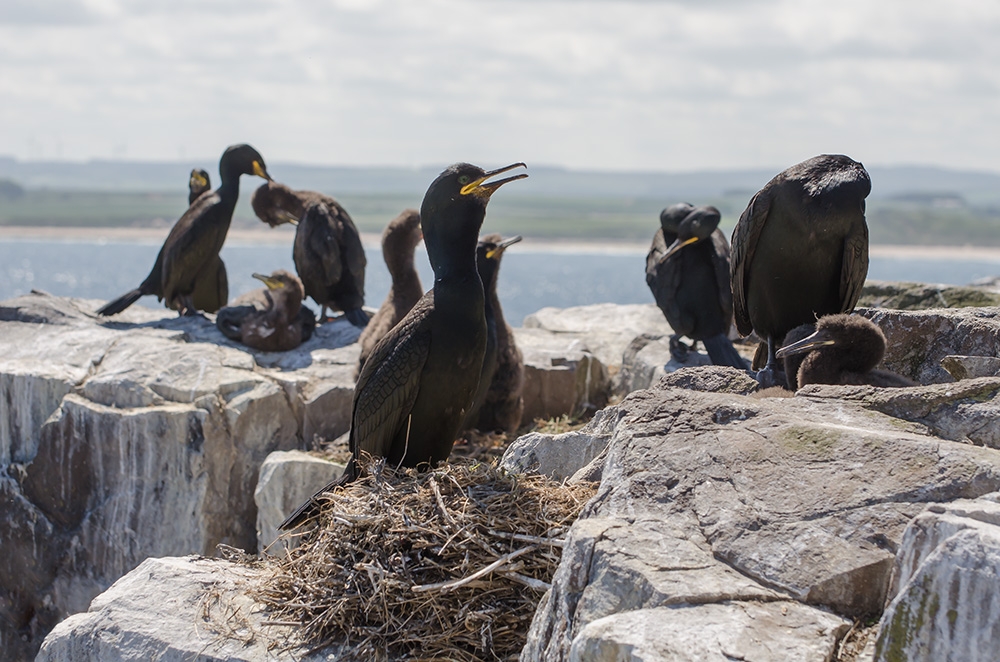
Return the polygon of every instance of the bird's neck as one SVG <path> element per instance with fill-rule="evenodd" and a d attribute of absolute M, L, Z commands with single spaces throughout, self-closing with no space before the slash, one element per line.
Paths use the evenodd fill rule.
<path fill-rule="evenodd" d="M 221 198 L 225 203 L 230 204 L 234 207 L 239 195 L 239 191 L 240 173 L 226 170 L 221 170 L 221 182 L 217 191 Z"/>
<path fill-rule="evenodd" d="M 481 223 L 474 227 L 472 232 L 455 233 L 443 236 L 435 236 L 436 232 L 425 233 L 425 243 L 435 277 L 435 283 L 444 280 L 464 280 L 471 278 L 479 281 L 476 258 L 476 247 L 478 243 L 478 231 Z"/>

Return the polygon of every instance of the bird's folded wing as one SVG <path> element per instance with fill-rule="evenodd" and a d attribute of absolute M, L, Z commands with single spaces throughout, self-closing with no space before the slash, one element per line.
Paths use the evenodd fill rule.
<path fill-rule="evenodd" d="M 753 331 L 746 300 L 746 280 L 749 274 L 749 266 L 753 259 L 757 243 L 767 219 L 770 209 L 771 196 L 767 186 L 755 195 L 739 220 L 732 236 L 731 280 L 734 312 L 737 328 L 742 335 L 748 335 Z"/>

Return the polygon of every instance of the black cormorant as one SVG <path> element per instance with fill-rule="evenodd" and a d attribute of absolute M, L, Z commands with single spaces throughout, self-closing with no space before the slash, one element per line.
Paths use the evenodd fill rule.
<path fill-rule="evenodd" d="M 658 305 L 674 332 L 670 340 L 671 355 L 676 361 L 685 362 L 688 348 L 680 340 L 680 336 L 703 342 L 713 364 L 730 366 L 745 370 L 746 363 L 733 346 L 728 336 L 732 324 L 733 306 L 730 285 L 730 250 L 724 235 L 718 228 L 721 217 L 719 210 L 711 206 L 696 207 L 684 203 L 665 208 L 660 215 L 661 227 L 654 236 L 646 261 L 646 281 Z"/>
<path fill-rule="evenodd" d="M 476 246 L 490 196 L 503 184 L 528 176 L 522 173 L 490 182 L 490 178 L 525 164 L 519 163 L 488 172 L 467 163 L 451 165 L 432 182 L 423 200 L 420 213 L 425 244 L 435 276 L 433 288 L 423 296 L 411 311 L 379 342 L 363 368 L 356 385 L 349 442 L 352 458 L 340 483 L 352 480 L 358 475 L 363 454 L 386 460 L 387 465 L 412 467 L 426 463 L 433 464 L 447 458 L 474 397 L 479 380 L 486 343 L 484 291 L 476 268 Z M 283 530 L 298 525 L 318 511 L 320 495 L 333 485 L 322 489 L 279 525 Z"/>
<path fill-rule="evenodd" d="M 193 204 L 198 197 L 211 189 L 209 173 L 203 169 L 192 169 L 189 178 L 189 206 Z"/>
<path fill-rule="evenodd" d="M 732 237 L 731 279 L 736 326 L 742 335 L 755 331 L 766 343 L 766 364 L 757 379 L 765 386 L 777 385 L 779 368 L 775 354 L 777 344 L 791 329 L 825 315 L 852 311 L 860 295 L 868 269 L 868 230 L 865 220 L 865 199 L 871 189 L 870 178 L 862 164 L 842 155 L 821 155 L 787 169 L 774 178 L 754 196 L 738 221 Z M 763 362 L 763 347 L 759 347 L 752 367 L 757 370 Z"/>
<path fill-rule="evenodd" d="M 205 276 L 200 276 L 196 281 L 192 297 L 194 308 L 203 312 L 214 313 L 228 304 L 228 279 L 225 265 L 221 257 L 217 255 L 215 267 L 206 269 Z M 200 196 L 211 189 L 209 174 L 204 169 L 192 169 L 189 179 L 189 206 L 193 204 Z"/>
<path fill-rule="evenodd" d="M 876 368 L 884 356 L 886 348 L 885 335 L 875 323 L 859 315 L 835 314 L 823 317 L 816 321 L 813 332 L 799 340 L 790 342 L 776 352 L 777 358 L 789 358 L 804 354 L 797 371 L 797 387 L 814 384 L 867 385 L 885 387 L 913 386 L 917 383 L 893 372 Z M 789 334 L 791 340 L 809 331 L 813 325 L 804 325 Z"/>
<path fill-rule="evenodd" d="M 256 273 L 252 276 L 263 282 L 266 287 L 246 293 L 237 299 L 234 304 L 219 311 L 216 321 L 217 327 L 229 338 L 261 351 L 287 351 L 297 347 L 311 336 L 315 325 L 314 313 L 302 304 L 304 294 L 302 285 L 297 277 L 285 270 L 276 270 L 269 276 Z"/>
<path fill-rule="evenodd" d="M 414 263 L 414 252 L 422 237 L 419 212 L 414 209 L 407 209 L 389 223 L 384 230 L 381 238 L 382 254 L 392 280 L 386 299 L 359 336 L 360 352 L 358 374 L 378 341 L 403 318 L 422 296 L 424 291 Z"/>
<path fill-rule="evenodd" d="M 158 255 L 151 271 L 139 287 L 108 303 L 97 311 L 99 315 L 112 315 L 120 312 L 145 295 L 154 294 L 168 306 L 184 314 L 195 314 L 197 309 L 192 296 L 199 278 L 213 279 L 219 267 L 218 257 L 229 228 L 239 192 L 239 177 L 244 174 L 252 174 L 270 180 L 262 157 L 252 146 L 242 144 L 228 147 L 220 159 L 221 186 L 212 193 L 201 195 L 173 226 Z"/>
<path fill-rule="evenodd" d="M 515 342 L 512 329 L 505 321 L 496 289 L 501 258 L 506 248 L 522 240 L 521 235 L 504 240 L 500 234 L 489 234 L 482 238 L 477 247 L 477 267 L 484 288 L 487 329 L 487 345 L 479 385 L 473 406 L 466 418 L 464 427 L 487 431 L 515 432 L 520 425 L 523 409 L 522 395 L 524 376 L 523 357 Z"/>
<path fill-rule="evenodd" d="M 313 298 L 321 307 L 320 322 L 326 320 L 326 309 L 341 310 L 352 324 L 362 328 L 368 323 L 368 315 L 363 311 L 366 258 L 358 231 L 347 211 L 332 197 L 314 191 L 294 190 L 283 184 L 270 182 L 258 188 L 252 195 L 252 207 L 259 218 L 273 227 L 288 222 L 297 223 L 293 249 L 293 259 L 307 296 Z"/>

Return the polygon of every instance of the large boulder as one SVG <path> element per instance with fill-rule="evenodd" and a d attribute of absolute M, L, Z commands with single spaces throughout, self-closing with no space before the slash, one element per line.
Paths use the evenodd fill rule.
<path fill-rule="evenodd" d="M 606 453 L 593 462 L 601 464 L 601 488 L 573 526 L 551 589 L 536 614 L 522 660 L 665 659 L 715 658 L 711 642 L 752 659 L 830 659 L 853 619 L 880 613 L 888 594 L 892 567 L 907 524 L 925 505 L 977 497 L 1000 488 L 1000 451 L 951 440 L 917 420 L 910 421 L 878 411 L 872 391 L 857 391 L 855 387 L 810 387 L 794 397 L 762 397 L 738 370 L 713 367 L 681 370 L 670 377 L 688 384 L 680 389 L 665 379 L 654 388 L 633 393 L 594 426 L 594 434 L 608 439 Z M 935 386 L 895 390 L 919 402 L 922 389 L 940 407 L 968 405 L 983 397 L 983 385 L 975 394 L 956 390 L 948 397 Z M 673 631 L 699 643 L 678 654 Z M 987 400 L 995 400 L 1000 378 L 994 378 Z M 776 642 L 792 627 L 799 638 Z M 731 392 L 696 391 L 691 388 L 725 388 Z"/>
<path fill-rule="evenodd" d="M 0 304 L 0 523 L 3 553 L 0 565 L 0 646 L 11 659 L 30 659 L 47 631 L 61 618 L 84 609 L 96 595 L 148 557 L 194 553 L 211 554 L 220 543 L 255 552 L 257 510 L 253 497 L 261 464 L 270 451 L 306 447 L 315 434 L 332 438 L 348 429 L 358 330 L 345 321 L 322 325 L 307 345 L 283 354 L 259 353 L 225 339 L 205 316 L 178 318 L 174 313 L 134 307 L 108 320 L 93 315 L 98 303 L 33 294 Z"/>

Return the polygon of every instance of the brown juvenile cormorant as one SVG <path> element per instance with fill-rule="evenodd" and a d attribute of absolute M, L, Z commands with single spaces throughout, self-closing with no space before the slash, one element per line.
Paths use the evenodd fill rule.
<path fill-rule="evenodd" d="M 150 273 L 139 287 L 110 302 L 96 312 L 101 315 L 112 315 L 120 312 L 145 295 L 154 294 L 169 307 L 177 310 L 182 314 L 193 314 L 198 310 L 192 298 L 198 278 L 207 278 L 210 282 L 218 269 L 217 258 L 225 240 L 239 193 L 239 177 L 244 174 L 252 174 L 270 180 L 262 157 L 252 146 L 242 144 L 228 147 L 220 159 L 221 186 L 212 193 L 201 195 L 173 226 L 158 255 Z"/>
<path fill-rule="evenodd" d="M 234 304 L 219 311 L 216 321 L 217 327 L 229 338 L 261 351 L 287 351 L 297 347 L 311 336 L 315 325 L 315 318 L 313 312 L 301 304 L 304 296 L 303 286 L 297 277 L 285 270 L 276 270 L 269 276 L 256 273 L 252 276 L 263 282 L 266 287 L 246 293 L 237 299 Z"/>
<path fill-rule="evenodd" d="M 874 368 L 881 362 L 886 350 L 886 341 L 883 332 L 875 323 L 859 315 L 837 314 L 821 317 L 815 324 L 815 331 L 800 340 L 787 344 L 775 353 L 779 359 L 805 354 L 797 371 L 797 387 L 811 384 L 869 385 L 883 387 L 915 386 L 917 383 L 893 372 Z M 796 329 L 795 337 L 808 332 L 813 325 L 805 325 Z"/>
<path fill-rule="evenodd" d="M 361 369 L 378 341 L 403 318 L 422 296 L 424 291 L 417 271 L 414 265 L 414 252 L 422 237 L 419 212 L 414 209 L 407 209 L 389 223 L 383 232 L 381 240 L 382 254 L 392 280 L 386 299 L 359 336 L 360 352 L 357 374 Z"/>
<path fill-rule="evenodd" d="M 661 227 L 654 236 L 646 261 L 646 281 L 658 305 L 674 332 L 670 339 L 671 357 L 683 363 L 687 358 L 687 347 L 679 340 L 682 335 L 694 340 L 692 347 L 700 340 L 704 344 L 713 364 L 730 366 L 745 370 L 747 366 L 728 338 L 733 316 L 732 295 L 729 282 L 730 256 L 728 243 L 718 227 L 721 217 L 719 210 L 711 206 L 696 207 L 684 203 L 665 208 L 660 215 Z"/>
<path fill-rule="evenodd" d="M 506 248 L 522 239 L 519 235 L 504 241 L 499 233 L 483 236 L 477 247 L 477 268 L 484 288 L 487 329 L 487 345 L 479 385 L 473 406 L 466 418 L 464 427 L 469 428 L 473 427 L 481 431 L 499 431 L 514 432 L 519 427 L 523 411 L 523 357 L 515 343 L 512 330 L 504 318 L 496 289 L 501 257 Z"/>
<path fill-rule="evenodd" d="M 359 474 L 362 454 L 385 459 L 388 466 L 414 467 L 426 463 L 433 464 L 447 458 L 477 390 L 486 343 L 484 291 L 476 268 L 476 246 L 490 196 L 505 183 L 526 177 L 523 173 L 489 182 L 490 178 L 525 164 L 518 163 L 489 172 L 462 162 L 448 167 L 432 182 L 425 195 L 420 212 L 425 244 L 435 277 L 434 286 L 378 344 L 364 366 L 356 384 L 349 441 L 352 457 L 339 484 L 352 480 Z M 319 491 L 280 525 L 282 529 L 293 528 L 318 512 L 320 495 L 331 488 L 332 484 Z"/>
<path fill-rule="evenodd" d="M 269 182 L 256 189 L 251 198 L 252 207 L 259 218 L 273 227 L 288 222 L 297 223 L 293 249 L 293 259 L 307 296 L 313 298 L 321 307 L 320 322 L 326 320 L 326 309 L 341 310 L 353 325 L 364 328 L 368 321 L 367 314 L 363 311 L 366 258 L 358 231 L 347 211 L 332 197 L 314 191 L 294 190 L 283 184 Z"/>
<path fill-rule="evenodd" d="M 214 269 L 208 268 L 206 272 L 207 277 L 199 277 L 196 281 L 192 299 L 195 309 L 213 314 L 228 303 L 228 278 L 224 262 L 219 255 L 216 259 Z M 189 179 L 189 206 L 193 204 L 200 196 L 211 189 L 209 174 L 204 169 L 192 169 Z"/>
<path fill-rule="evenodd" d="M 871 189 L 870 179 L 862 164 L 842 155 L 821 155 L 794 166 L 779 174 L 754 196 L 738 221 L 732 237 L 731 281 L 736 325 L 742 335 L 755 331 L 766 343 L 766 365 L 757 376 L 763 386 L 771 386 L 783 381 L 776 373 L 780 371 L 775 354 L 777 344 L 791 329 L 825 315 L 852 311 L 860 295 L 868 269 L 868 230 L 865 220 L 865 199 Z M 753 367 L 757 370 L 763 362 L 763 348 L 759 346 Z"/>

